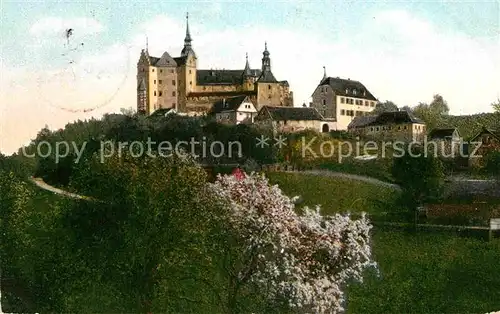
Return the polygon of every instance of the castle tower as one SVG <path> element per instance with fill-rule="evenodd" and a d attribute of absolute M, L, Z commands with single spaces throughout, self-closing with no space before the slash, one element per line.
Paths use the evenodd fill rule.
<path fill-rule="evenodd" d="M 255 75 L 252 72 L 248 59 L 248 53 L 246 53 L 246 62 L 242 76 L 242 86 L 244 91 L 249 91 L 254 90 Z"/>
<path fill-rule="evenodd" d="M 197 68 L 197 58 L 191 44 L 192 40 L 189 27 L 189 16 L 186 12 L 186 35 L 184 41 L 184 46 L 181 52 L 181 58 L 178 71 L 179 84 L 178 96 L 179 94 L 178 101 L 179 106 L 178 108 L 180 112 L 185 112 L 187 105 L 187 98 L 189 93 L 196 91 L 197 81 L 196 66 Z"/>
<path fill-rule="evenodd" d="M 270 54 L 267 48 L 267 42 L 265 42 L 265 49 L 263 53 L 262 64 L 262 71 L 265 72 L 271 72 L 271 65 Z"/>
<path fill-rule="evenodd" d="M 196 58 L 196 56 L 193 49 L 192 48 L 192 43 L 191 45 L 192 39 L 190 34 L 189 25 L 189 16 L 187 12 L 186 15 L 186 33 L 184 41 L 184 46 L 181 52 L 181 57 L 186 57 L 191 54 Z"/>

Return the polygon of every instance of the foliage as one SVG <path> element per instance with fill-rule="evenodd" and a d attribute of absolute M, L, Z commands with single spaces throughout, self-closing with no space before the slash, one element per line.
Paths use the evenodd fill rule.
<path fill-rule="evenodd" d="M 407 205 L 414 208 L 420 204 L 440 197 L 444 181 L 444 172 L 442 162 L 431 154 L 426 154 L 423 149 L 417 148 L 413 150 L 407 149 L 402 157 L 394 157 L 393 162 L 392 173 L 395 180 L 403 189 L 403 199 Z"/>
<path fill-rule="evenodd" d="M 372 113 L 375 114 L 379 114 L 385 112 L 391 112 L 398 111 L 398 106 L 394 103 L 391 101 L 386 101 L 384 102 L 378 102 Z"/>
<path fill-rule="evenodd" d="M 491 104 L 493 108 L 494 111 L 498 113 L 500 113 L 500 99 L 499 97 L 496 101 Z"/>
<path fill-rule="evenodd" d="M 258 285 L 269 299 L 287 305 L 300 312 L 335 313 L 342 310 L 344 298 L 343 288 L 349 279 L 361 280 L 364 269 L 372 265 L 369 233 L 370 227 L 364 215 L 360 220 L 354 221 L 348 216 L 337 214 L 333 216 L 322 216 L 319 212 L 319 206 L 315 209 L 303 208 L 303 215 L 298 215 L 295 211 L 293 200 L 283 194 L 277 186 L 270 186 L 266 178 L 253 174 L 242 179 L 230 176 L 219 177 L 214 186 L 214 191 L 220 196 L 231 200 L 230 226 L 243 244 L 242 258 L 232 263 L 231 268 L 236 275 L 231 286 L 232 293 L 236 295 L 241 286 L 250 281 Z"/>
<path fill-rule="evenodd" d="M 497 151 L 493 151 L 488 153 L 485 157 L 486 157 L 486 162 L 485 169 L 489 175 L 491 175 L 497 178 L 500 178 L 500 152 Z"/>

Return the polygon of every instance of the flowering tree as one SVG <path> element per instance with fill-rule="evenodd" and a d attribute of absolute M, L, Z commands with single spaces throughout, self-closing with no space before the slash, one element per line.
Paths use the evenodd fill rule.
<path fill-rule="evenodd" d="M 229 201 L 230 207 L 229 216 L 230 226 L 242 248 L 243 259 L 233 265 L 232 271 L 235 275 L 230 286 L 229 298 L 236 299 L 243 286 L 248 283 L 256 284 L 269 298 L 270 303 L 278 303 L 301 312 L 334 313 L 343 310 L 344 295 L 343 291 L 348 279 L 362 280 L 362 273 L 365 268 L 375 265 L 372 260 L 369 232 L 370 226 L 364 215 L 358 220 L 353 220 L 347 215 L 337 214 L 331 217 L 321 216 L 319 207 L 314 209 L 304 208 L 302 215 L 297 214 L 294 204 L 294 200 L 284 195 L 278 186 L 271 186 L 265 177 L 253 173 L 245 176 L 219 176 L 213 187 L 216 193 Z"/>

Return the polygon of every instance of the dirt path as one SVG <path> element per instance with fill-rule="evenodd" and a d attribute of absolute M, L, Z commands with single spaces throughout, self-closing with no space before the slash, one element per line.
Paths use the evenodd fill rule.
<path fill-rule="evenodd" d="M 282 171 L 288 173 L 300 173 L 304 174 L 321 176 L 326 177 L 335 177 L 353 180 L 360 181 L 389 188 L 396 190 L 401 190 L 400 186 L 387 182 L 386 182 L 370 177 L 338 172 L 334 172 L 326 170 L 308 170 L 304 171 Z"/>
<path fill-rule="evenodd" d="M 68 192 L 52 186 L 43 181 L 43 180 L 44 179 L 31 177 L 30 180 L 32 182 L 36 185 L 42 189 L 58 194 L 64 196 L 76 199 L 91 200 L 91 198 L 89 197 L 76 194 Z"/>

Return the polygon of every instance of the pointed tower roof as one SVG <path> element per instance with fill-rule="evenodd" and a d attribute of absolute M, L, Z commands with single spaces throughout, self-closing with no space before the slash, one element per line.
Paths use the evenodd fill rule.
<path fill-rule="evenodd" d="M 243 74 L 245 76 L 252 76 L 252 72 L 250 67 L 249 64 L 248 57 L 248 53 L 246 53 L 246 62 Z"/>
<path fill-rule="evenodd" d="M 192 39 L 190 34 L 189 25 L 189 16 L 187 12 L 186 15 L 186 35 L 184 41 L 184 47 L 181 52 L 181 57 L 184 57 L 191 53 L 196 57 L 191 45 Z"/>
<path fill-rule="evenodd" d="M 186 30 L 185 43 L 190 43 L 192 41 L 189 28 L 189 15 L 187 11 L 186 16 Z"/>

